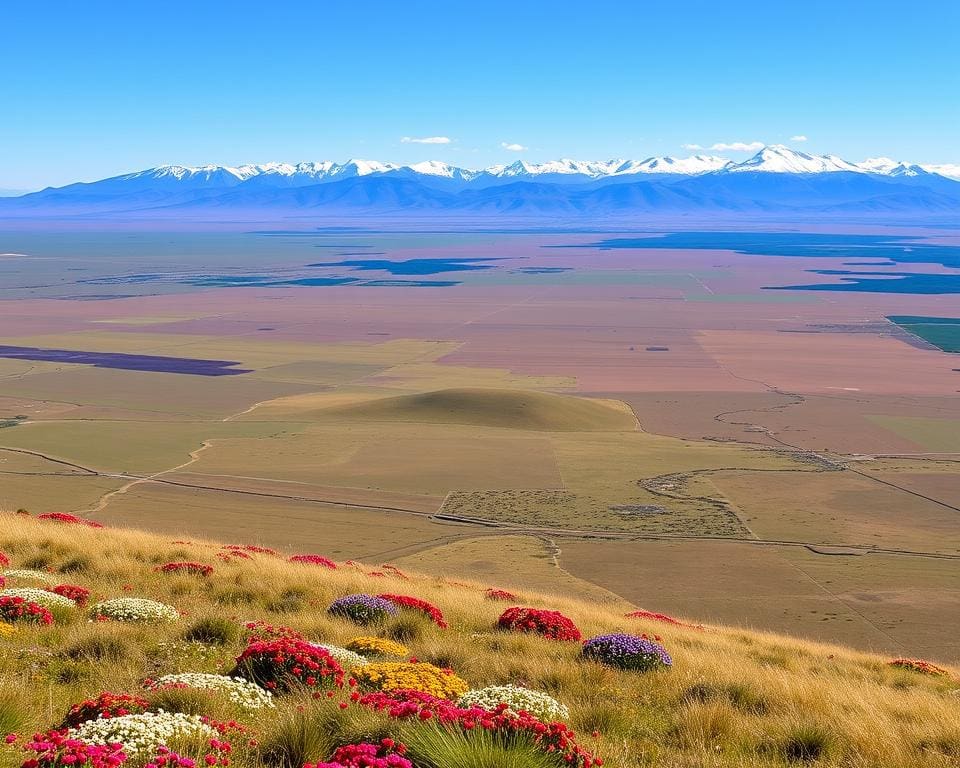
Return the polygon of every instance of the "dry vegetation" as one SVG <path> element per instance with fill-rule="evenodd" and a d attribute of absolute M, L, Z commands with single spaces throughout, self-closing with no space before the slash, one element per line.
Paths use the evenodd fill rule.
<path fill-rule="evenodd" d="M 326 615 L 326 606 L 337 597 L 356 592 L 399 592 L 429 600 L 443 609 L 451 626 L 446 631 L 404 614 L 381 626 L 380 635 L 402 640 L 417 659 L 451 667 L 473 687 L 512 682 L 548 692 L 571 709 L 570 721 L 584 745 L 600 754 L 608 766 L 706 767 L 810 765 L 891 768 L 956 766 L 960 757 L 960 700 L 956 669 L 945 679 L 887 667 L 883 658 L 775 635 L 709 627 L 702 630 L 622 617 L 622 611 L 553 594 L 523 593 L 522 604 L 561 610 L 576 621 L 586 636 L 615 631 L 658 633 L 674 659 L 672 670 L 649 673 L 622 672 L 577 660 L 578 644 L 496 632 L 493 623 L 506 604 L 484 599 L 486 584 L 453 582 L 429 576 L 366 576 L 375 565 L 330 570 L 264 554 L 228 563 L 216 559 L 218 543 L 173 543 L 169 538 L 125 530 L 97 530 L 4 514 L 0 518 L 0 549 L 11 558 L 11 567 L 48 569 L 61 581 L 88 587 L 97 599 L 137 595 L 176 605 L 182 620 L 165 626 L 89 623 L 79 611 L 44 629 L 21 628 L 0 641 L 0 730 L 26 733 L 55 726 L 71 704 L 105 690 L 138 692 L 146 677 L 175 672 L 225 672 L 243 647 L 238 622 L 257 619 L 291 626 L 317 641 L 342 645 L 361 632 L 352 624 Z M 290 694 L 266 715 L 242 716 L 225 702 L 200 698 L 211 715 L 239 718 L 255 731 L 259 746 L 236 751 L 235 766 L 295 765 L 296 760 L 324 760 L 333 744 L 380 736 L 395 726 L 388 720 L 351 708 L 341 713 L 333 700 Z M 155 565 L 177 560 L 196 560 L 216 566 L 208 577 L 157 573 Z M 23 758 L 15 746 L 0 747 L 0 766 L 17 766 Z M 172 695 L 166 706 L 194 712 L 198 698 Z M 455 766 L 507 765 L 464 761 Z M 219 626 L 214 634 L 197 628 Z"/>

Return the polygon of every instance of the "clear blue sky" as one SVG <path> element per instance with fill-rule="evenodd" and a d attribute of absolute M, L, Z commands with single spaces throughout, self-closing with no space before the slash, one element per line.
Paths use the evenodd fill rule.
<path fill-rule="evenodd" d="M 86 180 L 165 163 L 197 164 L 366 158 L 406 162 L 435 158 L 474 167 L 518 159 L 644 157 L 656 154 L 690 154 L 682 145 L 747 142 L 788 143 L 815 152 L 833 152 L 857 160 L 881 154 L 916 162 L 960 162 L 960 3 L 955 0 L 778 0 L 729 2 L 598 0 L 570 1 L 265 0 L 191 0 L 37 0 L 4 4 L 0 28 L 0 188 L 30 188 Z M 450 144 L 403 143 L 402 138 L 448 137 Z M 512 152 L 504 143 L 528 148 Z"/>

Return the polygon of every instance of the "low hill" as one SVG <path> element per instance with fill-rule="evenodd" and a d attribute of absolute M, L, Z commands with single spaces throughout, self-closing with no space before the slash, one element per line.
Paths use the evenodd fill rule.
<path fill-rule="evenodd" d="M 960 757 L 960 702 L 956 670 L 892 668 L 886 658 L 742 629 L 707 626 L 651 614 L 629 617 L 605 604 L 524 591 L 503 600 L 490 599 L 486 585 L 404 573 L 389 565 L 327 562 L 317 557 L 291 563 L 289 556 L 244 544 L 169 540 L 161 536 L 2 513 L 0 527 L 6 587 L 51 606 L 52 623 L 32 623 L 26 615 L 0 626 L 0 731 L 13 734 L 0 747 L 0 767 L 17 766 L 40 752 L 42 766 L 192 765 L 187 761 L 151 760 L 162 742 L 189 759 L 241 768 L 375 765 L 422 768 L 555 768 L 590 765 L 632 767 L 835 766 L 948 768 Z M 496 628 L 501 611 L 513 605 L 561 611 L 586 638 L 609 633 L 647 634 L 673 657 L 668 666 L 661 655 L 653 670 L 620 669 L 613 654 L 603 662 L 583 656 L 582 642 Z M 365 626 L 328 610 L 334 601 L 358 593 L 391 595 L 393 614 Z M 141 603 L 128 603 L 119 611 L 74 605 L 86 589 L 92 602 L 116 598 L 145 598 L 171 606 L 148 615 Z M 494 709 L 503 700 L 516 698 L 563 725 L 544 726 Z M 364 742 L 382 754 L 398 752 L 397 740 L 407 745 L 406 754 L 383 762 L 352 762 L 344 745 Z M 31 741 L 28 735 L 65 722 L 79 728 L 67 743 L 57 734 Z M 398 594 L 430 602 L 432 613 L 402 608 Z M 447 704 L 424 694 L 388 692 L 393 685 L 451 697 Z M 210 717 L 223 731 L 211 742 L 203 721 L 191 715 Z M 93 717 L 143 711 L 159 713 L 90 722 Z M 381 666 L 377 653 L 393 662 L 414 657 L 417 665 Z M 465 688 L 486 690 L 452 705 Z M 328 652 L 349 668 L 341 680 Z M 546 694 L 491 687 L 510 683 Z M 342 648 L 352 643 L 365 657 L 350 656 Z M 181 736 L 162 731 L 176 718 Z M 323 652 L 297 637 L 336 648 Z M 245 679 L 224 682 L 227 672 Z"/>
<path fill-rule="evenodd" d="M 374 421 L 397 421 L 456 424 L 541 431 L 630 431 L 636 429 L 636 420 L 628 407 L 614 402 L 541 392 L 506 389 L 456 388 L 417 394 L 383 398 L 352 405 L 340 406 L 324 410 L 326 415 Z"/>

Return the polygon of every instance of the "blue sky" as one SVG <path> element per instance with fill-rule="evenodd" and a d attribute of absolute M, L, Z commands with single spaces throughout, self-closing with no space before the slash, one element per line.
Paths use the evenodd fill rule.
<path fill-rule="evenodd" d="M 854 160 L 881 154 L 917 162 L 960 162 L 960 3 L 953 0 L 883 0 L 723 2 L 543 1 L 424 2 L 391 0 L 227 2 L 38 0 L 5 4 L 0 32 L 0 188 L 34 188 L 96 178 L 165 163 L 196 164 L 367 158 L 404 162 L 435 158 L 473 168 L 522 158 L 537 161 L 565 156 L 585 159 L 689 153 L 683 145 L 786 143 L 811 152 L 836 153 Z M 446 137 L 450 143 L 404 143 L 403 138 Z"/>

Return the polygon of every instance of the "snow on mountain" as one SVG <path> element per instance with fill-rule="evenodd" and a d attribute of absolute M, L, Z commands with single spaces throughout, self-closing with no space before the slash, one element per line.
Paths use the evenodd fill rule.
<path fill-rule="evenodd" d="M 928 175 L 930 171 L 919 165 L 896 161 L 886 157 L 869 158 L 855 165 L 865 172 L 894 177 L 914 177 Z"/>
<path fill-rule="evenodd" d="M 597 178 L 611 174 L 615 168 L 623 164 L 624 160 L 594 161 L 580 161 L 568 159 L 562 159 L 538 164 L 520 160 L 508 165 L 501 165 L 488 167 L 482 172 L 500 178 L 527 177 L 534 177 L 550 174 L 581 175 L 593 178 Z"/>
<path fill-rule="evenodd" d="M 666 157 L 651 157 L 641 161 L 631 160 L 624 162 L 614 171 L 614 175 L 625 175 L 637 173 L 660 174 L 672 174 L 693 175 L 720 170 L 734 163 L 727 158 L 717 156 L 695 155 L 686 158 Z"/>
<path fill-rule="evenodd" d="M 722 169 L 722 173 L 757 172 L 807 174 L 838 172 L 864 172 L 858 166 L 834 155 L 811 155 L 791 149 L 782 145 L 769 145 L 744 162 L 733 164 Z"/>
<path fill-rule="evenodd" d="M 950 179 L 960 181 L 960 164 L 925 164 L 920 166 L 923 170 L 943 176 Z"/>

